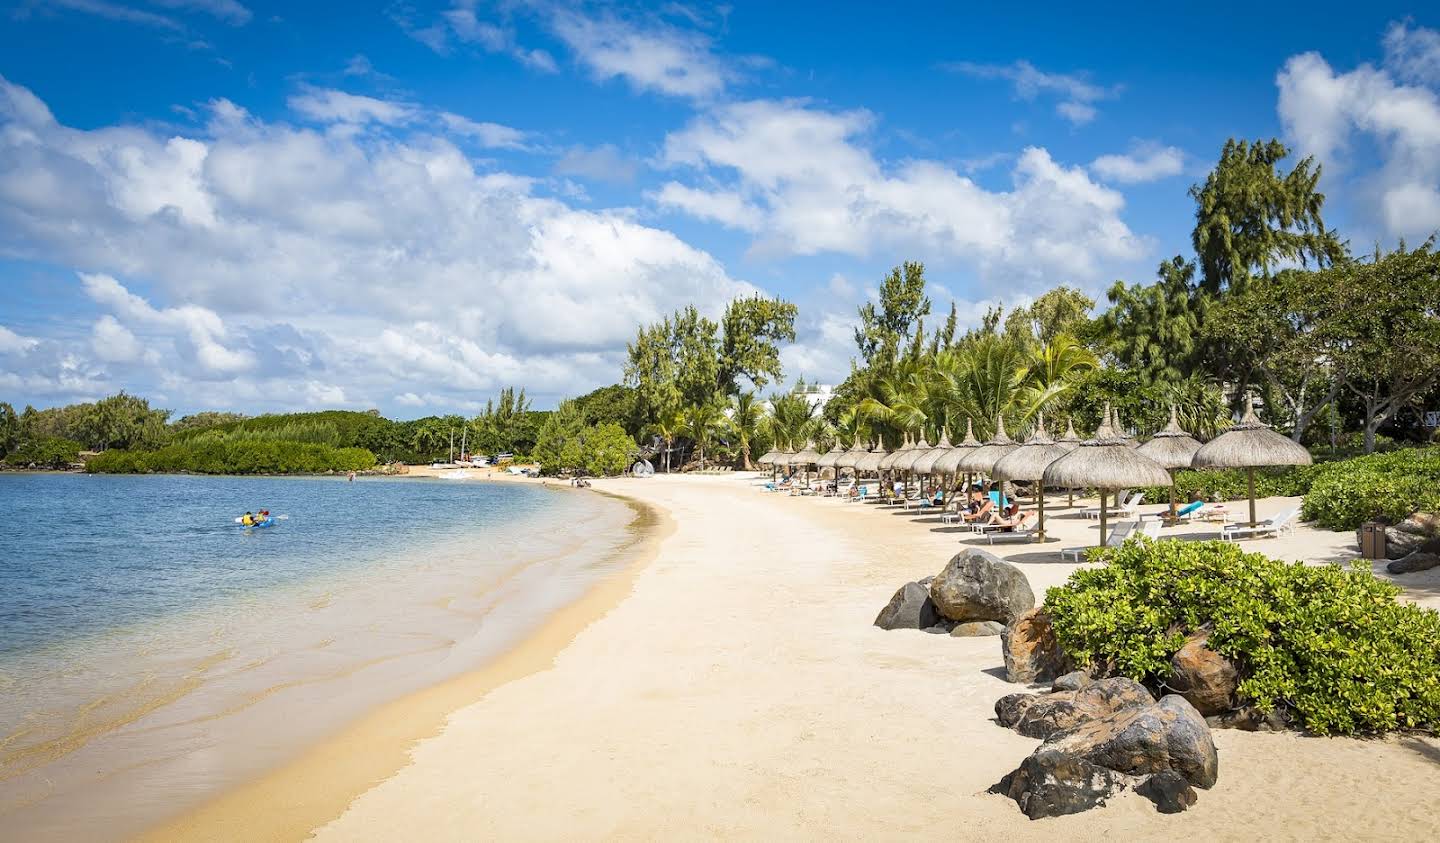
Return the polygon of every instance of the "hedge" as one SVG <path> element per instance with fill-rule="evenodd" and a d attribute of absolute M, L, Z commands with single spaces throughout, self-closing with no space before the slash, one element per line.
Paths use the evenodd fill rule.
<path fill-rule="evenodd" d="M 246 438 L 242 439 L 207 439 L 173 444 L 154 451 L 111 450 L 92 458 L 86 465 L 87 471 L 98 473 L 188 472 L 206 474 L 307 474 L 366 470 L 377 463 L 374 454 L 364 448 L 338 448 L 322 444 Z"/>

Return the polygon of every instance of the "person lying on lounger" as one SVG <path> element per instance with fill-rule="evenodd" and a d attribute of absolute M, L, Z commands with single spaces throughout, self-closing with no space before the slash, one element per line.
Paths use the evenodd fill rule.
<path fill-rule="evenodd" d="M 962 515 L 963 520 L 968 523 L 972 523 L 982 521 L 988 522 L 993 516 L 993 501 L 987 497 L 983 497 L 979 502 L 972 501 L 972 507 L 971 511 Z"/>
<path fill-rule="evenodd" d="M 1016 530 L 1027 523 L 1033 513 L 1025 512 L 1008 519 L 1001 519 L 991 522 L 999 527 L 1001 532 L 1011 532 Z"/>
<path fill-rule="evenodd" d="M 1018 501 L 1012 498 L 998 513 L 992 511 L 986 523 L 998 525 L 1008 525 L 1012 526 L 1019 515 L 1020 507 Z"/>

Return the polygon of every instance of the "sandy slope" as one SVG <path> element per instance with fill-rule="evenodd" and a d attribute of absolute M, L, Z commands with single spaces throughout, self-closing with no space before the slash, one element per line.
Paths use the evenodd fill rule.
<path fill-rule="evenodd" d="M 354 801 L 344 815 L 318 832 L 323 839 L 513 839 L 706 837 L 875 839 L 931 834 L 954 838 L 1153 838 L 1169 834 L 1231 839 L 1419 839 L 1440 829 L 1440 741 L 1412 738 L 1373 741 L 1219 732 L 1220 783 L 1183 816 L 1160 816 L 1145 800 L 1128 793 L 1101 811 L 1031 823 L 1007 799 L 982 793 L 1037 744 L 991 723 L 994 699 L 1016 689 L 1002 680 L 998 639 L 963 639 L 873 628 L 872 618 L 901 582 L 937 571 L 958 545 L 959 535 L 877 507 L 763 494 L 738 476 L 612 481 L 604 486 L 669 510 L 676 526 L 623 602 L 576 637 L 548 670 L 509 683 L 453 714 L 443 733 L 416 746 L 411 765 Z M 1345 554 L 1346 536 L 1302 530 L 1295 537 L 1251 545 L 1286 558 L 1322 559 Z M 1022 565 L 1039 595 L 1072 569 L 1035 547 L 1000 550 Z M 1093 523 L 1070 516 L 1052 522 L 1064 544 L 1094 537 Z M 1420 595 L 1435 605 L 1436 580 Z M 1282 501 L 1266 501 L 1261 515 L 1280 509 Z"/>

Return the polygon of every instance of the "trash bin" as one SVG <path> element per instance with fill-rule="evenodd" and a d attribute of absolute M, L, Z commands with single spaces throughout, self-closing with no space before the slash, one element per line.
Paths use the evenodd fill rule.
<path fill-rule="evenodd" d="M 1361 531 L 1361 557 L 1368 559 L 1386 559 L 1386 525 L 1381 522 L 1372 521 L 1362 524 Z"/>

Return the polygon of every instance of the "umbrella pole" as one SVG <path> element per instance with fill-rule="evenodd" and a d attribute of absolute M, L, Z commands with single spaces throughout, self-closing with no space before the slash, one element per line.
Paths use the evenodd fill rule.
<path fill-rule="evenodd" d="M 1038 487 L 1038 515 L 1037 536 L 1040 542 L 1044 542 L 1046 539 L 1044 525 L 1044 499 L 1043 484 Z"/>
<path fill-rule="evenodd" d="M 1108 496 L 1104 490 L 1102 490 L 1101 499 L 1100 522 L 1101 538 L 1100 547 L 1106 547 L 1108 538 L 1107 531 L 1107 508 Z"/>
<path fill-rule="evenodd" d="M 1256 506 L 1254 476 L 1254 467 L 1247 467 L 1247 477 L 1249 501 L 1250 527 L 1255 527 L 1257 522 L 1256 513 Z"/>
<path fill-rule="evenodd" d="M 1170 471 L 1172 484 L 1169 488 L 1170 518 L 1172 523 L 1177 519 L 1177 513 L 1175 493 L 1173 482 L 1174 478 L 1173 469 Z"/>

